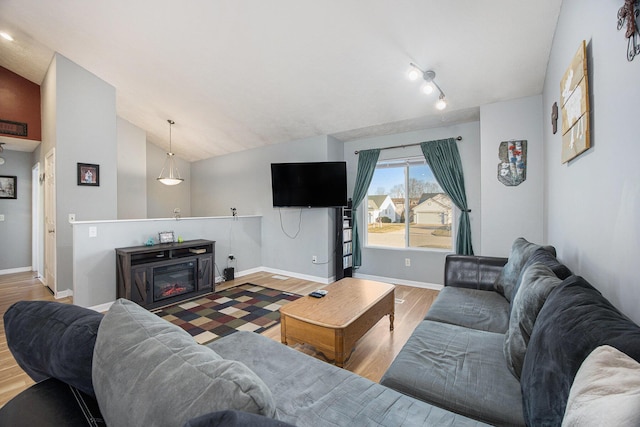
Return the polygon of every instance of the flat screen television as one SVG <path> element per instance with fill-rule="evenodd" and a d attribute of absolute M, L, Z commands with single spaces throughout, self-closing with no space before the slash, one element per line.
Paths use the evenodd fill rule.
<path fill-rule="evenodd" d="M 273 203 L 273 207 L 338 207 L 347 206 L 346 162 L 308 162 L 304 163 L 272 163 L 271 168 Z"/>

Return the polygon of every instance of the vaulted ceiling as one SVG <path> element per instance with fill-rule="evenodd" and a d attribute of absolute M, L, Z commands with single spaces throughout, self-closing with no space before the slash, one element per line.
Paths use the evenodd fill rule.
<path fill-rule="evenodd" d="M 40 85 L 54 52 L 58 52 L 117 88 L 117 115 L 144 129 L 150 142 L 168 150 L 168 119 L 173 119 L 173 150 L 177 156 L 193 161 L 266 145 L 320 135 L 331 135 L 343 141 L 479 119 L 480 105 L 541 93 L 551 44 L 562 0 L 467 0 L 449 1 L 427 0 L 185 0 L 0 0 L 0 29 L 14 36 L 13 43 L 0 38 L 0 65 Z M 442 112 L 435 109 L 436 94 L 422 95 L 419 83 L 404 78 L 410 61 L 436 72 L 436 80 L 446 94 L 449 107 Z"/>

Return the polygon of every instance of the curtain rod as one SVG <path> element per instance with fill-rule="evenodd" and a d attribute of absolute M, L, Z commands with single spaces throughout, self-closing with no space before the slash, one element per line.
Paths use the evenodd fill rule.
<path fill-rule="evenodd" d="M 380 148 L 380 150 L 392 149 L 399 148 L 405 148 L 407 147 L 420 145 L 422 143 L 412 143 L 414 144 L 399 145 L 395 146 L 387 147 Z M 461 141 L 463 137 L 459 136 L 455 138 L 457 141 Z M 357 150 L 353 152 L 357 155 L 359 152 L 359 150 Z"/>

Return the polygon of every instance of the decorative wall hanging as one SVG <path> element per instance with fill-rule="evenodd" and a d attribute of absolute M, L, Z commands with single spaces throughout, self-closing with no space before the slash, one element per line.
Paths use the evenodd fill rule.
<path fill-rule="evenodd" d="M 0 120 L 0 134 L 27 137 L 28 133 L 27 132 L 27 123 L 24 123 L 6 120 Z"/>
<path fill-rule="evenodd" d="M 588 91 L 586 49 L 586 42 L 583 40 L 569 67 L 562 78 L 560 86 L 560 102 L 562 113 L 562 163 L 566 163 L 580 154 L 590 148 L 589 95 Z"/>
<path fill-rule="evenodd" d="M 513 140 L 500 143 L 498 155 L 501 161 L 498 165 L 498 172 L 497 176 L 499 181 L 506 186 L 516 186 L 526 180 L 527 141 L 523 140 L 515 141 Z"/>
<path fill-rule="evenodd" d="M 640 0 L 625 0 L 624 5 L 618 10 L 618 16 L 617 29 L 621 30 L 626 21 L 626 29 L 625 36 L 628 40 L 627 51 L 627 57 L 628 61 L 632 61 L 636 55 L 640 54 L 640 46 L 638 42 L 639 30 L 637 24 L 637 19 L 640 12 L 638 9 L 640 2 Z"/>
<path fill-rule="evenodd" d="M 17 176 L 8 176 L 4 175 L 0 177 L 0 199 L 17 199 Z"/>
<path fill-rule="evenodd" d="M 77 163 L 77 185 L 88 186 L 99 186 L 99 165 L 95 164 Z"/>

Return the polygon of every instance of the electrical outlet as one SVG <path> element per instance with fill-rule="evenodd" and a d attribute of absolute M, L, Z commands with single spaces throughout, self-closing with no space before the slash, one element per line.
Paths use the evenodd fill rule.
<path fill-rule="evenodd" d="M 313 264 L 317 263 L 317 256 L 313 255 L 315 256 L 312 256 L 312 263 L 315 263 Z"/>
<path fill-rule="evenodd" d="M 410 267 L 411 266 L 411 262 L 410 258 L 405 258 L 405 265 L 406 267 Z"/>
<path fill-rule="evenodd" d="M 89 227 L 89 236 L 90 238 L 94 238 L 97 237 L 97 227 L 93 226 Z"/>
<path fill-rule="evenodd" d="M 235 260 L 235 256 L 233 254 L 229 254 L 228 257 L 229 260 L 231 261 Z"/>

